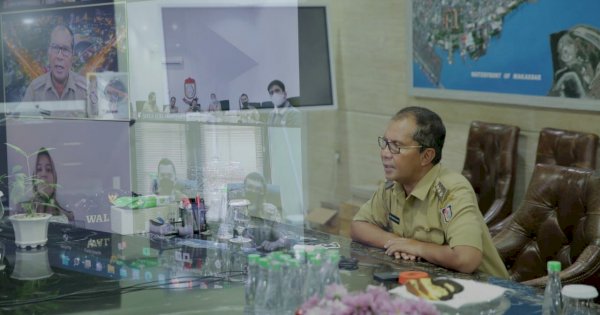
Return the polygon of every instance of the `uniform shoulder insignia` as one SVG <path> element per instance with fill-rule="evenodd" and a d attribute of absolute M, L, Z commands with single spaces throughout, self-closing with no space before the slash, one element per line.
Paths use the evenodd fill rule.
<path fill-rule="evenodd" d="M 442 183 L 438 181 L 434 186 L 434 187 L 436 194 L 440 200 L 443 200 L 447 193 L 447 189 Z"/>
<path fill-rule="evenodd" d="M 385 186 L 384 186 L 386 190 L 392 188 L 394 185 L 394 181 L 390 180 L 389 180 L 385 182 Z"/>

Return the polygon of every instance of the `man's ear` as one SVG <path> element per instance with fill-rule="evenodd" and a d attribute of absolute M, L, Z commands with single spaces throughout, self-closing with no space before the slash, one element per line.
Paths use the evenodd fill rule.
<path fill-rule="evenodd" d="M 431 148 L 427 148 L 422 152 L 421 153 L 421 165 L 424 166 L 430 164 L 435 157 L 436 155 L 435 149 Z"/>

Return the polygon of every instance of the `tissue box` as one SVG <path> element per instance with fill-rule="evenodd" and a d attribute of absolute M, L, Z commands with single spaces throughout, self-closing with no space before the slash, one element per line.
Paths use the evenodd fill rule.
<path fill-rule="evenodd" d="M 172 217 L 171 213 L 177 213 L 178 209 L 177 204 L 171 204 L 157 207 L 138 209 L 123 208 L 115 206 L 111 206 L 111 230 L 116 233 L 129 235 L 130 234 L 148 233 L 150 225 L 149 220 L 155 218 L 160 217 L 168 222 L 168 218 Z"/>

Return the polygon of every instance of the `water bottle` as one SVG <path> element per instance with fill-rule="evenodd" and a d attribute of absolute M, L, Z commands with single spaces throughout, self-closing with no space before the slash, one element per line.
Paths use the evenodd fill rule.
<path fill-rule="evenodd" d="M 561 263 L 558 261 L 548 261 L 547 264 L 548 275 L 548 279 L 546 285 L 544 294 L 544 298 L 542 308 L 542 315 L 560 315 L 562 310 L 561 295 L 561 283 L 560 279 L 559 274 L 561 270 Z"/>
<path fill-rule="evenodd" d="M 265 305 L 268 298 L 266 295 L 268 280 L 268 270 L 270 261 L 267 257 L 259 258 L 258 263 L 257 283 L 256 285 L 254 305 L 255 306 L 256 314 L 259 314 L 266 309 Z"/>
<path fill-rule="evenodd" d="M 266 295 L 265 308 L 274 314 L 281 314 L 282 303 L 283 298 L 282 293 L 282 272 L 281 265 L 282 265 L 280 261 L 272 260 L 269 265 L 268 274 L 268 279 L 267 284 Z"/>
<path fill-rule="evenodd" d="M 311 298 L 314 294 L 321 298 L 323 291 L 323 282 L 321 276 L 321 269 L 322 263 L 321 259 L 317 256 L 310 255 L 307 267 L 307 272 L 304 283 L 303 288 L 303 296 L 304 300 Z"/>
<path fill-rule="evenodd" d="M 339 252 L 335 251 L 331 251 L 326 254 L 325 260 L 326 258 L 325 263 L 323 267 L 323 275 L 324 285 L 327 286 L 333 284 L 340 284 L 341 282 L 339 271 L 339 263 L 340 259 Z"/>
<path fill-rule="evenodd" d="M 293 314 L 303 302 L 302 295 L 303 284 L 304 274 L 302 274 L 299 261 L 295 259 L 290 259 L 286 261 L 287 265 L 287 273 L 283 276 L 285 277 L 284 282 L 285 287 L 282 291 L 284 296 L 287 297 L 283 301 L 283 309 L 285 314 Z"/>
<path fill-rule="evenodd" d="M 246 305 L 253 306 L 255 301 L 256 288 L 257 284 L 258 270 L 258 262 L 261 255 L 255 254 L 249 254 L 248 257 L 248 267 L 247 276 L 245 284 L 245 293 Z"/>

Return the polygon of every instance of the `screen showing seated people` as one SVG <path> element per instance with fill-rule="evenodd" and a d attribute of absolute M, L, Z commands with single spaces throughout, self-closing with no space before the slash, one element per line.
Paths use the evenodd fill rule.
<path fill-rule="evenodd" d="M 15 116 L 32 116 L 109 119 L 129 120 L 129 105 L 126 55 L 127 31 L 123 4 L 86 2 L 86 6 L 79 2 L 70 2 L 71 6 L 64 5 L 54 6 L 20 6 L 11 3 L 6 7 L 6 0 L 4 10 L 1 14 L 2 46 L 2 60 L 4 75 L 3 89 L 6 103 L 6 112 Z M 39 3 L 39 1 L 27 1 L 27 3 Z"/>
<path fill-rule="evenodd" d="M 129 123 L 124 121 L 33 119 L 8 119 L 6 123 L 7 139 L 6 149 L 9 174 L 9 203 L 12 212 L 25 212 L 29 209 L 36 212 L 45 212 L 54 214 L 51 220 L 72 223 L 78 226 L 97 230 L 110 231 L 110 195 L 130 195 L 130 150 Z"/>
<path fill-rule="evenodd" d="M 257 121 L 254 110 L 268 110 L 287 104 L 294 107 L 325 106 L 329 108 L 335 106 L 334 86 L 329 53 L 326 7 L 266 6 L 236 5 L 232 6 L 196 5 L 181 1 L 157 1 L 153 2 L 137 2 L 128 4 L 129 30 L 139 36 L 140 45 L 135 47 L 136 53 L 132 50 L 130 61 L 132 91 L 135 86 L 136 117 L 146 117 L 146 112 L 179 113 L 204 113 L 219 116 L 214 112 L 251 112 L 254 116 L 244 121 Z M 285 87 L 280 96 L 273 98 L 268 88 L 269 83 L 274 80 L 282 81 Z M 153 81 L 167 82 L 167 88 L 158 84 L 141 84 L 147 81 L 144 75 L 150 66 L 154 74 Z M 161 18 L 160 25 L 145 23 L 149 16 Z M 157 51 L 150 43 L 156 43 L 164 48 Z M 156 101 L 149 95 L 155 93 Z M 163 34 L 158 40 L 156 34 Z"/>

